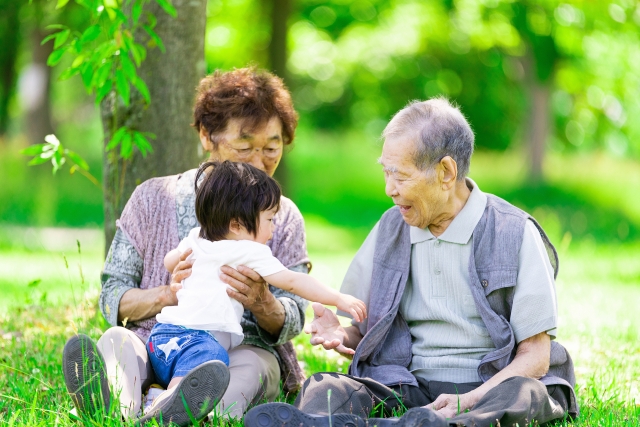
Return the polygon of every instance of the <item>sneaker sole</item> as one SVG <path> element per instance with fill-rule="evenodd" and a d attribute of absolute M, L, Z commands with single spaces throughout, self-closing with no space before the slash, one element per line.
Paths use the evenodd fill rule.
<path fill-rule="evenodd" d="M 110 403 L 110 393 L 105 371 L 105 361 L 94 343 L 87 335 L 79 334 L 67 340 L 63 352 L 63 371 L 66 387 L 74 403 L 80 414 L 90 415 L 102 411 L 105 415 L 108 411 Z"/>
<path fill-rule="evenodd" d="M 355 427 L 365 427 L 365 421 L 361 418 L 357 416 L 348 414 L 335 414 L 331 416 L 316 416 L 307 414 L 294 407 L 294 406 L 282 403 L 270 403 L 257 406 L 248 411 L 244 420 L 244 426 L 249 427 Z"/>
<path fill-rule="evenodd" d="M 401 418 L 376 419 L 368 419 L 368 426 L 371 427 L 448 427 L 449 425 L 448 421 L 441 415 L 430 409 L 419 407 L 418 407 L 407 410 Z"/>
<path fill-rule="evenodd" d="M 227 388 L 229 381 L 229 370 L 223 362 L 217 361 L 211 361 L 198 366 L 186 375 L 176 387 L 175 393 L 156 409 L 152 409 L 150 413 L 141 418 L 135 425 L 143 425 L 154 420 L 161 426 L 167 426 L 172 423 L 181 426 L 186 426 L 191 424 L 192 419 L 189 414 L 197 421 L 204 419 L 220 400 Z"/>

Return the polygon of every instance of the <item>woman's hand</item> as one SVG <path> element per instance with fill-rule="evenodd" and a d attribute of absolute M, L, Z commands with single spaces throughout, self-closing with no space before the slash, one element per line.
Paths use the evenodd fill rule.
<path fill-rule="evenodd" d="M 192 268 L 194 260 L 186 260 L 192 252 L 192 249 L 187 249 L 180 257 L 178 262 L 171 275 L 171 284 L 164 289 L 164 300 L 165 306 L 177 305 L 178 302 L 176 294 L 182 287 L 182 281 L 190 276 L 192 272 Z"/>
<path fill-rule="evenodd" d="M 222 266 L 220 279 L 234 289 L 227 289 L 227 294 L 241 303 L 245 309 L 250 310 L 257 319 L 259 326 L 275 337 L 279 336 L 285 321 L 285 312 L 283 306 L 270 291 L 267 283 L 260 275 L 250 268 L 243 266 L 238 266 L 237 270 L 227 266 Z"/>
<path fill-rule="evenodd" d="M 348 356 L 355 354 L 354 350 L 345 346 L 344 342 L 347 337 L 347 331 L 341 326 L 337 317 L 333 312 L 319 303 L 313 303 L 312 306 L 314 313 L 314 320 L 304 328 L 305 333 L 311 334 L 310 343 L 313 345 L 322 345 L 325 349 L 329 350 L 333 349 L 342 354 Z"/>
<path fill-rule="evenodd" d="M 220 277 L 223 282 L 235 289 L 227 289 L 227 294 L 241 303 L 244 308 L 253 312 L 259 310 L 265 303 L 270 302 L 275 299 L 271 293 L 265 280 L 257 273 L 253 270 L 247 267 L 239 266 L 237 270 L 224 265 L 221 269 L 222 273 Z"/>

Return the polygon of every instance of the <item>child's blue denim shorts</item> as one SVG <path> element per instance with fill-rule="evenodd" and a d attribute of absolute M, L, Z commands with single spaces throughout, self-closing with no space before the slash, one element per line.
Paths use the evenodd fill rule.
<path fill-rule="evenodd" d="M 157 323 L 152 330 L 146 345 L 149 356 L 156 378 L 156 382 L 166 388 L 169 383 L 174 376 L 185 376 L 189 371 L 207 361 L 220 360 L 229 366 L 229 357 L 227 352 L 209 332 L 202 330 L 196 330 L 176 325 Z"/>

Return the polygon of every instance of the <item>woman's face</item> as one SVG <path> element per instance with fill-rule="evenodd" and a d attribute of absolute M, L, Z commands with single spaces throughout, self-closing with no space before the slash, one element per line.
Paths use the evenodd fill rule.
<path fill-rule="evenodd" d="M 200 130 L 200 138 L 203 148 L 210 153 L 210 160 L 221 161 L 225 160 L 248 163 L 266 172 L 269 176 L 273 175 L 282 156 L 283 152 L 282 123 L 278 117 L 273 117 L 265 124 L 253 130 L 247 128 L 243 129 L 244 120 L 240 119 L 230 119 L 226 129 L 218 135 L 219 141 L 216 148 L 203 126 Z"/>

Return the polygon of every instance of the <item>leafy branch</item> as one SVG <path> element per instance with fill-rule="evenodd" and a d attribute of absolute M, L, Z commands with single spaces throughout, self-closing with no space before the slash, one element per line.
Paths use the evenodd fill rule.
<path fill-rule="evenodd" d="M 145 4 L 155 1 L 169 16 L 176 17 L 178 13 L 169 0 L 74 0 L 90 12 L 90 25 L 81 32 L 59 24 L 51 25 L 46 28 L 55 32 L 47 36 L 41 44 L 54 40 L 54 48 L 46 63 L 53 68 L 66 56 L 70 57 L 71 63 L 61 74 L 60 79 L 64 80 L 79 74 L 88 93 L 95 95 L 96 104 L 100 104 L 107 96 L 114 96 L 114 113 L 117 117 L 117 107 L 120 102 L 127 108 L 132 102 L 132 89 L 140 93 L 145 108 L 150 104 L 151 98 L 147 85 L 138 75 L 137 70 L 145 59 L 148 49 L 158 47 L 163 54 L 166 48 L 155 30 L 157 20 L 153 14 L 144 10 Z M 28 164 L 40 164 L 51 160 L 54 174 L 68 159 L 73 165 L 71 172 L 79 171 L 93 182 L 98 182 L 88 171 L 88 165 L 79 155 L 63 147 L 54 135 L 49 135 L 46 143 L 27 148 L 22 153 L 35 156 Z M 111 130 L 111 138 L 105 148 L 106 153 L 119 149 L 119 157 L 128 161 L 137 147 L 143 157 L 154 150 L 149 139 L 155 139 L 155 135 L 149 132 L 142 132 L 124 125 Z M 149 37 L 146 46 L 136 41 L 134 35 L 144 31 Z M 57 0 L 56 10 L 65 7 L 70 0 Z"/>

